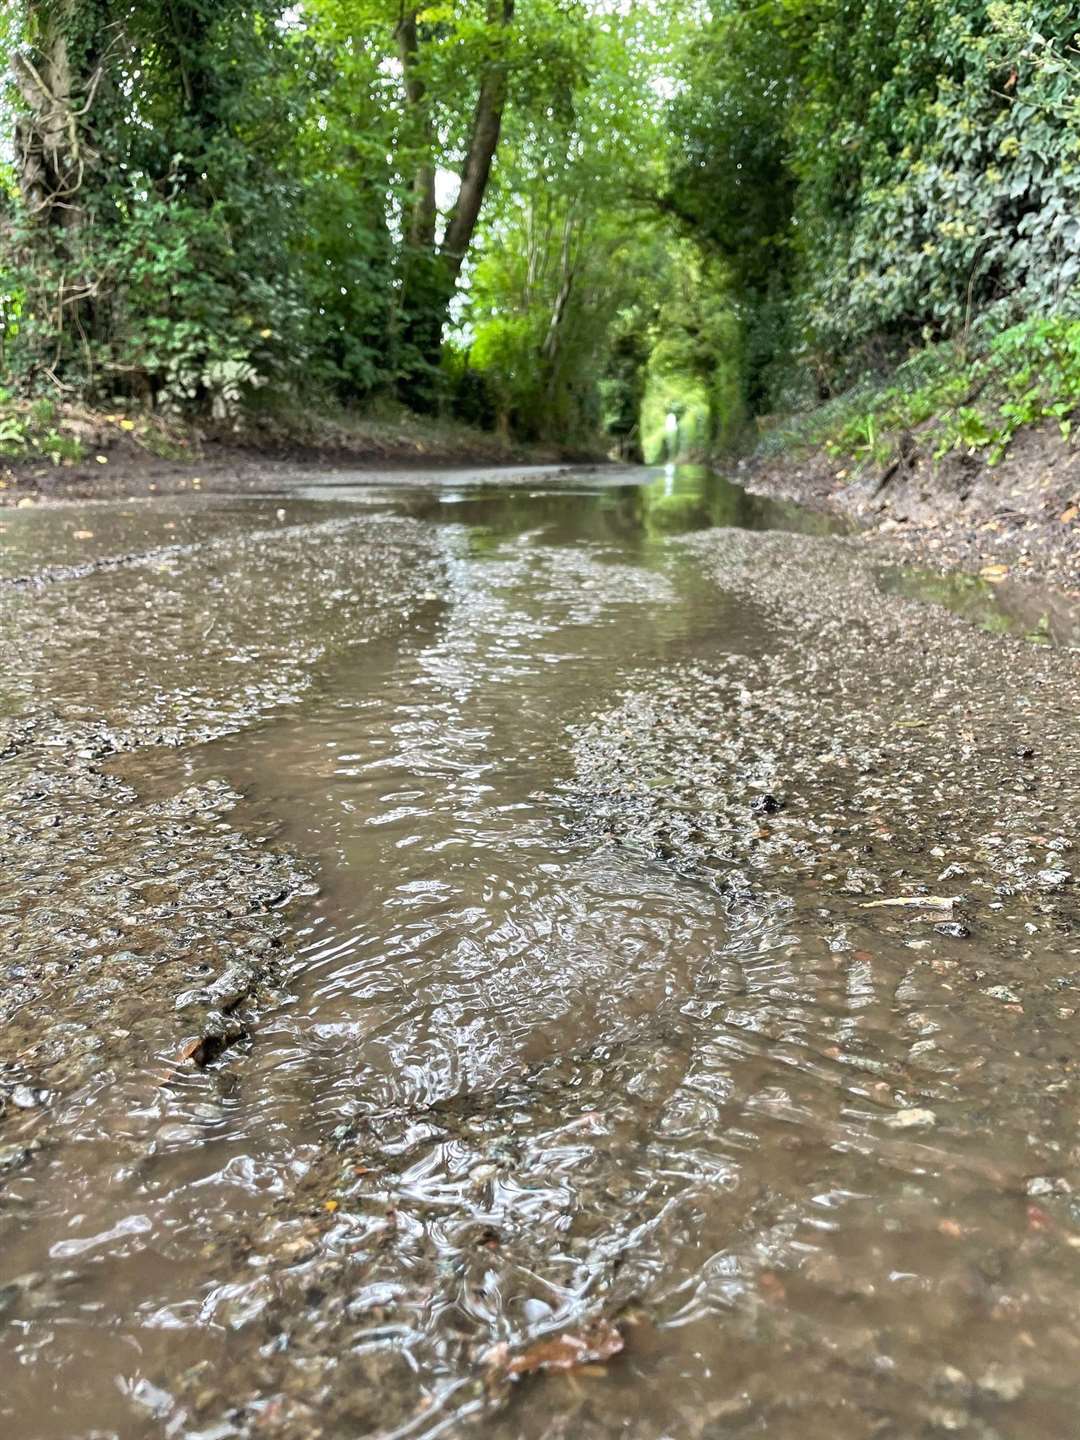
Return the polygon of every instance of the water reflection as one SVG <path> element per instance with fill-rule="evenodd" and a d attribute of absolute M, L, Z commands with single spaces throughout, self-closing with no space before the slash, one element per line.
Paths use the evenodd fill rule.
<path fill-rule="evenodd" d="M 885 567 L 878 571 L 877 582 L 884 594 L 895 594 L 946 608 L 987 632 L 1018 635 L 1035 644 L 1068 648 L 1080 647 L 1080 604 L 1061 592 L 1011 579 L 995 582 L 982 577 L 961 572 L 943 573 L 917 567 Z"/>
<path fill-rule="evenodd" d="M 624 470 L 613 483 L 599 470 L 592 485 L 583 484 L 581 475 L 566 483 L 552 481 L 541 487 L 530 479 L 516 486 L 471 485 L 427 490 L 394 501 L 409 514 L 438 523 L 463 523 L 475 528 L 478 545 L 486 543 L 480 536 L 501 537 L 530 530 L 554 545 L 594 540 L 628 545 L 638 550 L 667 535 L 716 527 L 785 531 L 819 535 L 843 533 L 846 527 L 839 519 L 792 503 L 756 496 L 722 475 L 703 466 L 686 465 L 642 472 L 627 484 Z M 334 494 L 340 498 L 343 487 L 335 487 Z"/>

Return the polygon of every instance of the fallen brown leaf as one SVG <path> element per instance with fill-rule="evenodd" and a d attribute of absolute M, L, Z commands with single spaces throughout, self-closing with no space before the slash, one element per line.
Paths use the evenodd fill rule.
<path fill-rule="evenodd" d="M 601 1318 L 579 1332 L 567 1332 L 541 1340 L 508 1361 L 505 1366 L 505 1372 L 511 1379 L 543 1371 L 565 1373 L 606 1361 L 623 1351 L 625 1343 L 622 1333 L 616 1325 Z"/>
<path fill-rule="evenodd" d="M 200 1037 L 187 1044 L 177 1057 L 177 1062 L 182 1063 L 190 1060 L 199 1066 L 203 1066 L 208 1062 L 209 1054 L 208 1037 Z"/>
<path fill-rule="evenodd" d="M 772 1303 L 780 1303 L 786 1299 L 786 1288 L 780 1278 L 773 1271 L 765 1271 L 758 1278 L 758 1288 L 765 1299 Z"/>
<path fill-rule="evenodd" d="M 1029 1204 L 1026 1212 L 1028 1229 L 1032 1231 L 1042 1231 L 1053 1227 L 1053 1222 L 1047 1212 L 1037 1205 Z"/>

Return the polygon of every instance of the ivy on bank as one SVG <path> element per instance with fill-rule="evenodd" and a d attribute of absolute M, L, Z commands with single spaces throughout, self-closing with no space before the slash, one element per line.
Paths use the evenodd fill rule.
<path fill-rule="evenodd" d="M 1040 0 L 950 0 L 897 6 L 889 0 L 764 0 L 718 7 L 689 53 L 673 118 L 676 152 L 667 204 L 724 263 L 742 324 L 741 359 L 747 401 L 758 414 L 816 404 L 870 371 L 885 374 L 918 347 L 955 341 L 970 354 L 1032 314 L 1073 314 L 1080 266 L 1080 77 L 1075 6 Z"/>

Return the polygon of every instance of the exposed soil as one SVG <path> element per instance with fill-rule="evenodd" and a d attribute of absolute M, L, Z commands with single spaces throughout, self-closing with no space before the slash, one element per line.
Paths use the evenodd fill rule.
<path fill-rule="evenodd" d="M 54 463 L 40 456 L 0 456 L 0 507 L 51 499 L 94 499 L 182 493 L 193 490 L 250 493 L 298 473 L 361 469 L 388 472 L 412 466 L 439 467 L 531 465 L 597 461 L 603 455 L 568 446 L 524 444 L 468 427 L 413 421 L 337 424 L 323 419 L 253 433 L 242 439 L 146 427 L 135 435 L 119 428 L 116 417 L 91 415 L 64 423 L 63 431 L 82 445 L 86 453 L 82 460 Z M 154 452 L 167 447 L 169 455 Z"/>
<path fill-rule="evenodd" d="M 740 477 L 754 492 L 826 507 L 849 518 L 864 531 L 865 542 L 885 554 L 906 561 L 919 560 L 938 568 L 976 571 L 1004 565 L 1015 578 L 1043 581 L 1071 592 L 1080 589 L 1080 447 L 1061 440 L 1056 425 L 1024 430 L 1014 441 L 1004 461 L 991 468 L 979 454 L 956 452 L 937 461 L 917 450 L 887 467 L 855 470 L 821 450 L 756 458 L 739 464 Z"/>

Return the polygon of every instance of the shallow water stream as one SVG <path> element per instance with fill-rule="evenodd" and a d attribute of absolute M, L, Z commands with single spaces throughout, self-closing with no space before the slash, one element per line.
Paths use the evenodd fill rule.
<path fill-rule="evenodd" d="M 9 805 L 0 941 L 13 987 L 0 1158 L 0 1422 L 20 1439 L 359 1435 L 907 1437 L 935 1433 L 1055 1439 L 1073 1434 L 1080 1383 L 1080 1163 L 1075 1037 L 1080 945 L 1070 866 L 1075 824 L 1075 663 L 894 592 L 822 516 L 758 499 L 701 470 L 640 475 L 599 470 L 467 485 L 447 474 L 374 489 L 352 475 L 304 478 L 267 497 L 114 502 L 11 514 L 5 533 Z M 617 1328 L 623 1351 L 573 1373 L 507 1377 L 545 1338 Z M 210 1026 L 216 1045 L 193 1064 L 190 1045 Z M 238 948 L 261 957 L 235 979 Z"/>

